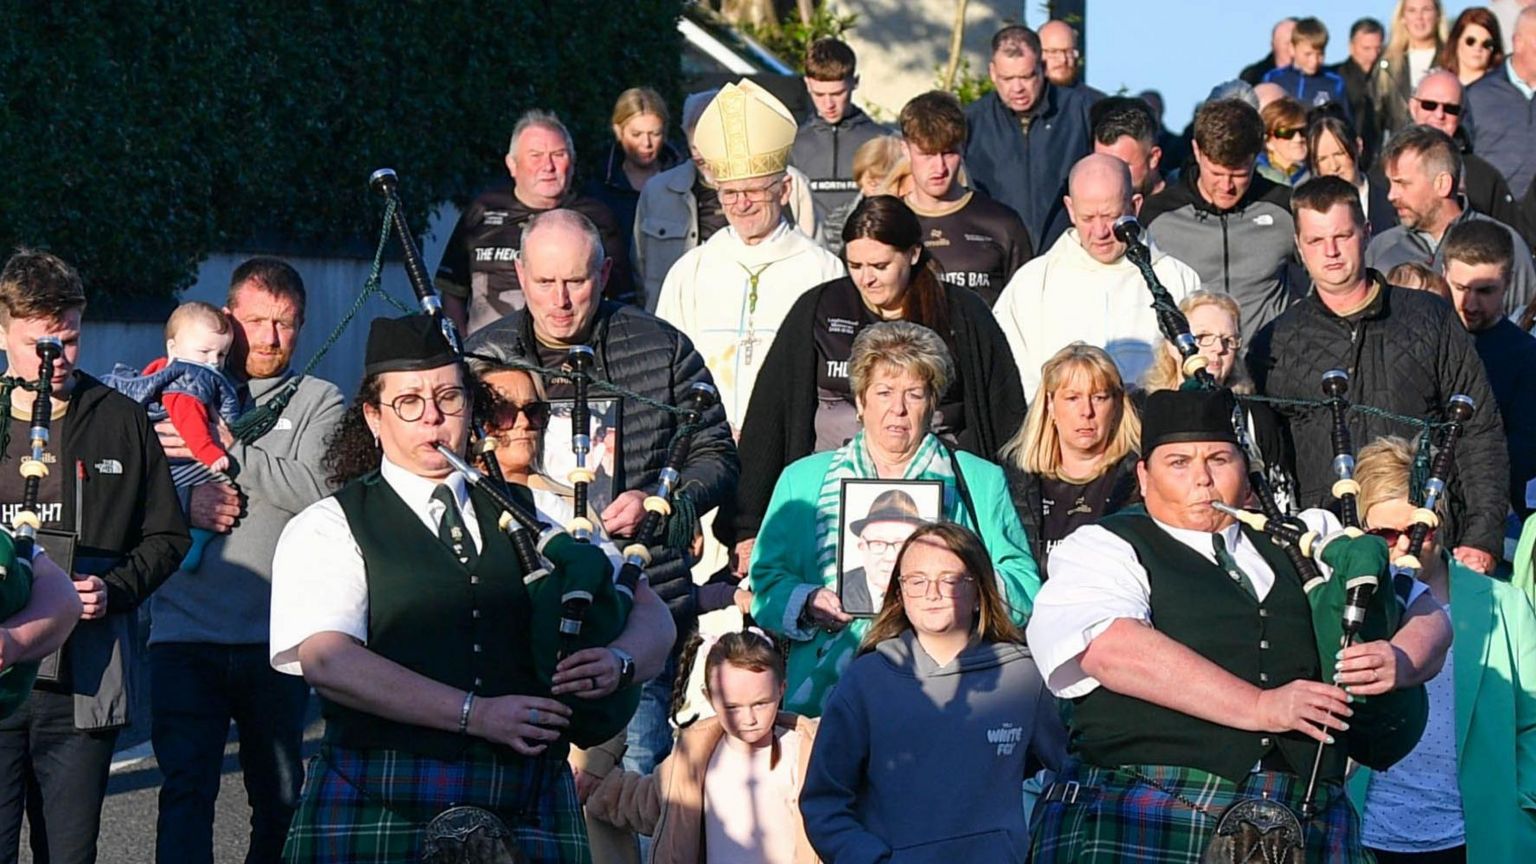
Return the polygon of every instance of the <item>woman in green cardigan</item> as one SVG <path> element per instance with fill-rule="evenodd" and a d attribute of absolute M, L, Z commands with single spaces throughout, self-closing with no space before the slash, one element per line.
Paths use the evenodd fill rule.
<path fill-rule="evenodd" d="M 849 368 L 861 429 L 845 447 L 800 458 L 786 468 L 778 478 L 751 557 L 752 614 L 760 625 L 790 639 L 785 710 L 819 717 L 827 694 L 856 652 L 870 619 L 850 617 L 843 609 L 836 590 L 842 480 L 872 478 L 942 481 L 945 519 L 976 531 L 984 540 L 1013 620 L 1025 624 L 1040 582 L 1027 539 L 1011 501 L 1001 467 L 948 446 L 930 431 L 936 404 L 953 376 L 953 363 L 942 339 L 930 329 L 903 320 L 869 325 L 854 339 Z"/>
<path fill-rule="evenodd" d="M 1526 595 L 1509 583 L 1476 573 L 1448 557 L 1432 534 L 1418 554 L 1424 565 L 1419 577 L 1451 615 L 1455 636 L 1442 671 L 1428 683 L 1431 716 L 1419 744 L 1406 758 L 1384 772 L 1356 771 L 1349 792 L 1363 814 L 1363 837 L 1383 864 L 1402 861 L 1508 862 L 1528 859 L 1536 847 L 1536 615 Z M 1406 552 L 1414 507 L 1409 494 L 1413 447 L 1401 438 L 1381 438 L 1360 450 L 1355 476 L 1361 487 L 1359 502 L 1366 528 L 1393 543 L 1396 555 Z"/>

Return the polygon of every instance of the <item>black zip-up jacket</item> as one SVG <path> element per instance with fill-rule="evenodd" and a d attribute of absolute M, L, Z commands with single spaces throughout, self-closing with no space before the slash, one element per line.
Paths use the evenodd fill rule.
<path fill-rule="evenodd" d="M 799 126 L 791 152 L 790 163 L 808 178 L 824 245 L 835 251 L 842 247 L 841 233 L 844 223 L 859 197 L 860 191 L 851 171 L 855 151 L 865 143 L 889 132 L 856 106 L 850 106 L 848 112 L 837 125 L 829 123 L 815 112 Z"/>
<path fill-rule="evenodd" d="M 1473 341 L 1450 306 L 1431 294 L 1390 287 L 1377 271 L 1367 271 L 1380 290 L 1366 309 L 1351 320 L 1335 315 L 1313 291 L 1260 333 L 1248 356 L 1254 379 L 1263 396 L 1320 401 L 1323 372 L 1337 368 L 1350 373 L 1349 401 L 1409 416 L 1444 420 L 1447 401 L 1457 392 L 1472 397 L 1477 406 L 1456 447 L 1443 542 L 1448 549 L 1465 544 L 1501 557 L 1508 461 L 1500 414 Z M 1325 406 L 1277 406 L 1292 430 L 1301 507 L 1331 505 L 1332 418 Z M 1349 414 L 1351 437 L 1357 445 L 1387 434 L 1413 438 L 1418 428 L 1356 411 Z"/>
<path fill-rule="evenodd" d="M 637 308 L 604 300 L 598 308 L 589 343 L 596 353 L 593 376 L 668 405 L 680 405 L 694 382 L 715 383 L 701 358 L 687 337 L 665 322 Z M 703 414 L 701 429 L 695 433 L 676 491 L 687 494 L 700 515 L 724 503 L 733 494 L 740 472 L 740 463 L 723 408 L 718 403 Z M 654 491 L 680 417 L 626 399 L 619 414 L 619 457 L 613 489 Z M 672 610 L 681 641 L 692 631 L 697 614 L 697 596 L 687 562 L 678 553 L 658 547 L 652 549 L 653 561 L 646 571 L 651 585 Z M 473 335 L 466 348 L 469 352 L 502 361 L 514 358 L 535 364 L 539 361 L 531 317 L 522 309 Z"/>
<path fill-rule="evenodd" d="M 176 570 L 192 543 L 161 444 L 141 406 L 81 371 L 76 371 L 55 469 L 62 472 L 63 524 L 76 525 L 77 462 L 82 473 L 80 537 L 76 552 L 78 571 L 98 574 L 106 584 L 109 613 L 133 611 Z M 26 443 L 11 441 L 11 450 Z"/>
<path fill-rule="evenodd" d="M 1245 343 L 1250 343 L 1258 330 L 1285 310 L 1292 300 L 1292 286 L 1300 281 L 1295 262 L 1294 222 L 1290 210 L 1290 190 L 1255 174 L 1244 196 L 1230 210 L 1219 210 L 1204 198 L 1197 186 L 1199 167 L 1192 163 L 1182 173 L 1180 179 L 1146 201 L 1140 212 L 1140 219 L 1159 248 L 1197 270 L 1206 289 L 1228 293 L 1237 301 L 1242 311 L 1241 331 Z"/>

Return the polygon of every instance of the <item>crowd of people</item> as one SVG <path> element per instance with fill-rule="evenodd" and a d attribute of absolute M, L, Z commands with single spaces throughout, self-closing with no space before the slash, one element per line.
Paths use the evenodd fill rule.
<path fill-rule="evenodd" d="M 1107 96 L 1081 82 L 1077 34 L 1066 21 L 1001 27 L 989 43 L 990 92 L 968 106 L 943 90 L 914 95 L 888 128 L 858 109 L 856 54 L 836 38 L 813 42 L 805 58 L 808 119 L 750 80 L 687 96 L 678 117 L 686 145 L 668 143 L 672 113 L 652 89 L 625 89 L 613 105 L 613 146 L 581 187 L 572 136 L 554 113 L 530 109 L 512 127 L 502 182 L 464 208 L 435 273 L 442 305 L 370 323 L 362 381 L 349 401 L 335 384 L 294 371 L 307 294 L 298 270 L 278 258 L 255 257 L 234 270 L 224 306 L 186 302 L 167 321 L 165 357 L 95 377 L 77 367 L 87 296 L 77 271 L 52 253 L 19 249 L 0 271 L 0 322 L 8 366 L 0 390 L 0 503 L 26 557 L 0 562 L 31 589 L 0 600 L 0 862 L 17 860 L 25 820 L 35 861 L 94 862 L 111 756 L 139 693 L 139 606 L 149 604 L 148 701 L 160 771 L 157 861 L 208 863 L 226 739 L 234 723 L 251 815 L 247 862 L 882 862 L 1519 861 L 1536 854 L 1536 94 L 1536 5 L 1498 0 L 1448 21 L 1437 0 L 1398 0 L 1389 21 L 1356 21 L 1343 60 L 1328 66 L 1329 30 L 1313 17 L 1278 22 L 1268 57 L 1213 88 L 1182 135 L 1164 128 L 1159 94 Z M 326 721 L 320 749 L 306 764 L 301 739 L 312 692 Z M 578 536 L 521 534 L 513 509 Z"/>

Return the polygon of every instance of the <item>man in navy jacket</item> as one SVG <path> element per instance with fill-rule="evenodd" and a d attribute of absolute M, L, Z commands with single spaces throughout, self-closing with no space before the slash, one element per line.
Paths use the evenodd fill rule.
<path fill-rule="evenodd" d="M 1092 151 L 1090 96 L 1079 88 L 1061 88 L 1049 82 L 1045 77 L 1039 36 L 1027 27 L 1013 24 L 1000 30 L 993 38 L 989 73 L 996 90 L 971 105 L 967 111 L 968 130 L 965 161 L 973 186 L 1017 212 L 1030 231 L 1033 248 L 1046 248 L 1070 226 L 1063 202 L 1068 173 L 1075 162 Z"/>

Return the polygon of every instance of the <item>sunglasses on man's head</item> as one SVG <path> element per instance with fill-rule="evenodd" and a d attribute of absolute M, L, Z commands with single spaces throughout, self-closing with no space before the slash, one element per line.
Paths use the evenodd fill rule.
<path fill-rule="evenodd" d="M 1443 109 L 1446 114 L 1450 116 L 1459 116 L 1462 111 L 1462 105 L 1459 103 L 1454 103 L 1423 99 L 1414 97 L 1426 112 L 1432 112 Z"/>
<path fill-rule="evenodd" d="M 1475 36 L 1465 35 L 1463 41 L 1465 47 L 1480 47 L 1485 50 L 1492 51 L 1495 47 L 1495 43 L 1491 40 L 1477 40 Z"/>

